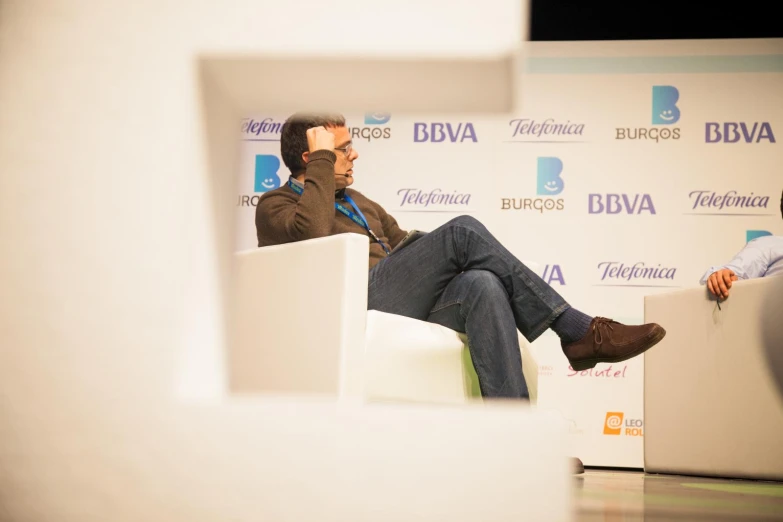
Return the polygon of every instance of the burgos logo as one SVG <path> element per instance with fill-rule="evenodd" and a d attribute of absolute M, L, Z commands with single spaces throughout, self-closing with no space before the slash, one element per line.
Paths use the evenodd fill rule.
<path fill-rule="evenodd" d="M 391 113 L 366 113 L 364 120 L 365 125 L 376 125 L 385 124 L 389 121 L 391 117 Z"/>
<path fill-rule="evenodd" d="M 281 183 L 277 172 L 280 166 L 280 161 L 275 155 L 256 155 L 255 162 L 255 175 L 254 188 L 256 193 L 262 193 L 279 188 Z"/>
<path fill-rule="evenodd" d="M 561 193 L 564 188 L 564 180 L 560 177 L 563 167 L 562 161 L 558 158 L 554 157 L 538 157 L 537 178 L 538 184 L 537 191 L 537 195 L 556 195 Z"/>
<path fill-rule="evenodd" d="M 706 143 L 737 143 L 741 140 L 745 143 L 760 143 L 762 139 L 770 143 L 776 143 L 775 137 L 769 122 L 755 122 L 751 125 L 741 122 L 727 122 L 723 123 L 722 128 L 720 123 L 716 122 L 706 122 L 705 139 Z"/>
<path fill-rule="evenodd" d="M 675 87 L 669 86 L 653 86 L 652 107 L 652 124 L 657 125 L 670 125 L 676 123 L 680 118 L 680 111 L 676 104 L 679 98 L 679 92 Z"/>
<path fill-rule="evenodd" d="M 624 127 L 616 128 L 616 140 L 651 140 L 657 143 L 663 140 L 680 140 L 680 129 L 676 127 L 668 127 L 680 121 L 681 112 L 677 104 L 679 100 L 679 92 L 677 88 L 672 86 L 652 86 L 652 124 L 657 127 Z"/>
<path fill-rule="evenodd" d="M 280 167 L 280 161 L 275 155 L 255 155 L 254 189 L 255 195 L 239 195 L 238 206 L 256 206 L 260 197 L 258 193 L 264 193 L 281 187 L 281 180 L 277 173 Z"/>
<path fill-rule="evenodd" d="M 604 435 L 620 435 L 621 433 L 622 426 L 624 414 L 623 412 L 607 412 L 603 432 Z"/>
<path fill-rule="evenodd" d="M 350 130 L 352 140 L 362 139 L 368 141 L 383 139 L 389 139 L 391 135 L 391 128 L 386 125 L 392 117 L 390 113 L 373 112 L 364 114 L 364 127 L 352 127 Z"/>
<path fill-rule="evenodd" d="M 556 199 L 552 197 L 561 194 L 564 189 L 564 182 L 562 178 L 563 164 L 558 157 L 538 157 L 537 162 L 537 195 L 543 197 L 533 198 L 501 198 L 501 210 L 535 210 L 540 212 L 564 209 L 564 201 L 561 197 Z"/>
<path fill-rule="evenodd" d="M 773 235 L 769 231 L 757 230 L 746 230 L 746 242 L 749 242 L 755 239 L 762 237 L 769 236 Z"/>
<path fill-rule="evenodd" d="M 434 122 L 429 124 L 418 122 L 414 124 L 414 143 L 425 142 L 441 143 L 447 140 L 451 143 L 469 141 L 476 143 L 477 141 L 476 133 L 472 123 L 456 123 L 458 124 Z"/>

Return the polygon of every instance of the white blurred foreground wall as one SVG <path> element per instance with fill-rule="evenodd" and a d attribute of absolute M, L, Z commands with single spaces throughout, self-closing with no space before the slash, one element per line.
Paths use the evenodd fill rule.
<path fill-rule="evenodd" d="M 408 520 L 543 519 L 566 520 L 570 513 L 561 424 L 513 406 L 451 409 L 355 405 L 287 399 L 229 399 L 223 396 L 224 302 L 233 232 L 230 210 L 235 156 L 233 124 L 242 112 L 267 109 L 271 99 L 285 111 L 304 100 L 315 106 L 332 99 L 340 111 L 382 102 L 390 110 L 415 110 L 428 102 L 400 95 L 406 76 L 387 73 L 387 80 L 345 76 L 351 58 L 382 60 L 411 74 L 427 59 L 432 82 L 454 83 L 454 94 L 440 101 L 439 109 L 509 113 L 513 104 L 512 73 L 525 32 L 520 2 L 396 2 L 389 13 L 372 13 L 368 4 L 347 1 L 316 5 L 306 2 L 179 2 L 6 1 L 0 4 L 0 222 L 2 293 L 0 319 L 0 518 L 17 521 L 198 520 Z M 305 83 L 316 59 L 336 55 L 344 62 L 315 76 L 340 89 L 317 90 Z M 465 56 L 463 75 L 437 80 L 438 62 Z M 282 57 L 299 57 L 273 81 L 253 67 L 269 67 Z M 476 98 L 478 81 L 491 96 Z M 455 81 L 479 70 L 483 73 L 471 81 Z"/>
<path fill-rule="evenodd" d="M 176 382 L 187 395 L 219 396 L 223 388 L 222 372 L 200 370 L 221 368 L 223 348 L 222 287 L 233 248 L 231 216 L 236 156 L 235 123 L 247 111 L 317 107 L 327 102 L 338 110 L 355 110 L 380 103 L 393 110 L 413 110 L 433 102 L 444 111 L 470 104 L 473 111 L 510 113 L 514 59 L 523 35 L 521 2 L 498 0 L 478 6 L 470 2 L 396 2 L 388 13 L 374 12 L 363 3 L 346 0 L 321 5 L 304 2 L 145 2 L 135 3 L 82 1 L 3 1 L 0 13 L 0 166 L 3 200 L 0 206 L 3 286 L 4 357 L 14 357 L 1 371 L 16 374 L 16 366 L 55 372 L 47 389 L 65 393 L 81 393 L 56 380 L 70 376 L 87 388 L 154 397 L 169 393 Z M 407 75 L 423 64 L 439 64 L 455 59 L 451 67 L 434 67 L 445 75 L 430 74 L 431 81 L 416 85 Z M 443 102 L 444 89 L 422 98 L 419 91 L 437 79 L 454 93 Z M 349 60 L 355 58 L 373 70 L 385 70 L 385 82 L 377 81 Z M 185 365 L 197 366 L 200 373 L 190 381 L 178 371 Z M 417 37 L 399 23 L 426 25 L 427 31 Z M 310 79 L 326 82 L 329 88 L 310 88 Z M 475 97 L 478 85 L 492 95 Z M 9 390 L 15 388 L 10 376 L 2 381 Z M 487 73 L 472 80 L 477 68 Z"/>
<path fill-rule="evenodd" d="M 133 521 L 201 522 L 227 520 L 293 522 L 316 520 L 342 522 L 346 520 L 415 521 L 448 520 L 571 520 L 570 479 L 563 450 L 565 429 L 556 419 L 509 405 L 450 408 L 356 404 L 273 398 L 232 402 L 219 406 L 135 408 L 101 412 L 101 418 L 55 413 L 43 418 L 35 412 L 16 412 L 13 421 L 32 435 L 22 440 L 7 423 L 9 408 L 4 408 L 0 468 L 0 519 L 19 521 L 55 520 L 72 522 Z"/>

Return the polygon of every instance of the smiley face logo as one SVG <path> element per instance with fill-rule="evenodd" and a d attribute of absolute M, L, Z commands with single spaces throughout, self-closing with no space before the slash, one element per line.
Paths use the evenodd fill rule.
<path fill-rule="evenodd" d="M 364 119 L 365 125 L 376 125 L 383 124 L 387 123 L 390 119 L 391 115 L 390 113 L 376 112 L 366 113 Z"/>
<path fill-rule="evenodd" d="M 676 123 L 680 118 L 680 110 L 677 105 L 679 98 L 679 93 L 678 89 L 672 86 L 653 86 L 652 91 L 652 124 L 664 125 Z"/>
<path fill-rule="evenodd" d="M 277 173 L 280 166 L 280 161 L 275 155 L 256 155 L 255 160 L 255 169 L 254 188 L 256 193 L 264 193 L 279 188 L 281 184 L 280 178 Z"/>
<path fill-rule="evenodd" d="M 267 190 L 271 190 L 279 187 L 279 178 L 275 177 L 268 177 L 262 180 L 261 185 L 262 189 Z"/>
<path fill-rule="evenodd" d="M 537 195 L 541 195 L 550 196 L 560 194 L 564 189 L 564 181 L 561 177 L 563 167 L 563 163 L 559 158 L 553 157 L 539 157 L 537 167 Z"/>

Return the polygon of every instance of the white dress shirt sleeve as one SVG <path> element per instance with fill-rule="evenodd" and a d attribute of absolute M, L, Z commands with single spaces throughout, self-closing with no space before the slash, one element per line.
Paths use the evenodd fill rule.
<path fill-rule="evenodd" d="M 715 272 L 726 268 L 731 269 L 736 275 L 739 280 L 751 279 L 764 276 L 771 261 L 770 256 L 770 249 L 766 244 L 766 237 L 760 237 L 751 241 L 726 265 L 715 267 L 710 267 L 700 280 L 700 284 L 705 284 L 710 275 Z"/>

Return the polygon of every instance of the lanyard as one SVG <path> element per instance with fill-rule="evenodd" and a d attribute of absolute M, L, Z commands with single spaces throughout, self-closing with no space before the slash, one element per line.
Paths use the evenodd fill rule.
<path fill-rule="evenodd" d="M 379 243 L 388 256 L 390 253 L 389 249 L 371 229 L 365 217 L 351 197 L 346 194 L 344 197 L 345 201 L 352 207 L 355 213 L 335 200 L 335 208 L 354 222 L 366 230 L 371 237 L 378 243 Z M 305 192 L 303 188 L 295 184 L 289 179 L 288 186 L 296 193 L 301 196 Z"/>

